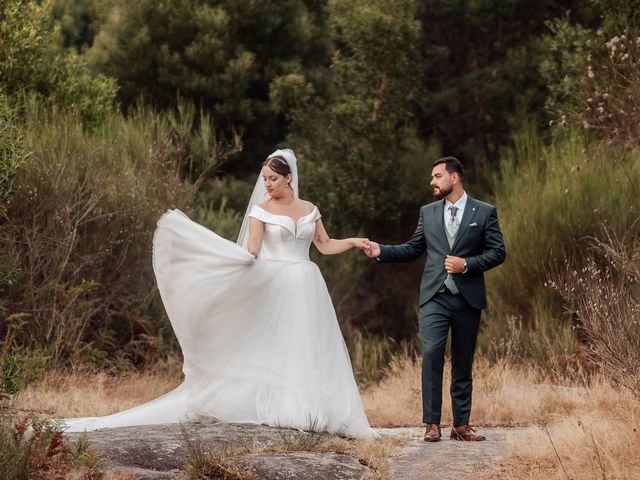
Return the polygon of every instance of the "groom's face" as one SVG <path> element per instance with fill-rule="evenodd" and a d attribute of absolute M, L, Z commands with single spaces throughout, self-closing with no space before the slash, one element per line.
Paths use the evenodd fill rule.
<path fill-rule="evenodd" d="M 437 200 L 447 197 L 453 190 L 453 182 L 452 175 L 447 172 L 445 163 L 434 166 L 432 173 L 432 178 L 430 184 L 433 189 L 434 198 Z"/>

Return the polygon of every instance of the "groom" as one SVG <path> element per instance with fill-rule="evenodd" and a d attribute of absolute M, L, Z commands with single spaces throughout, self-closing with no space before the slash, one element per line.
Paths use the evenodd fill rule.
<path fill-rule="evenodd" d="M 466 195 L 463 184 L 464 173 L 461 162 L 453 157 L 443 157 L 434 162 L 431 184 L 436 201 L 421 207 L 417 228 L 409 240 L 401 245 L 381 245 L 372 241 L 365 253 L 381 262 L 403 262 L 415 260 L 427 250 L 427 259 L 421 282 L 419 301 L 419 326 L 423 357 L 422 366 L 423 420 L 426 425 L 424 440 L 430 442 L 440 441 L 441 435 L 440 427 L 444 357 L 448 334 L 451 328 L 451 395 L 453 415 L 453 427 L 449 438 L 476 442 L 486 438 L 476 434 L 469 424 L 472 399 L 472 365 L 482 308 L 486 308 L 486 293 L 483 273 L 505 261 L 506 253 L 495 207 Z"/>

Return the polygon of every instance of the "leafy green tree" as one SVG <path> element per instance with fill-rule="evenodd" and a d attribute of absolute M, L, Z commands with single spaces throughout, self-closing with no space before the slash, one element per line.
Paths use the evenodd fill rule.
<path fill-rule="evenodd" d="M 369 232 L 382 225 L 388 228 L 398 224 L 408 195 L 403 185 L 411 151 L 410 145 L 415 136 L 412 107 L 420 93 L 419 83 L 421 59 L 416 47 L 420 34 L 420 25 L 414 18 L 416 3 L 412 0 L 343 1 L 329 1 L 329 14 L 332 30 L 332 38 L 336 46 L 330 69 L 333 88 L 328 99 L 314 97 L 307 105 L 302 100 L 296 111 L 293 130 L 288 143 L 300 154 L 306 182 L 302 187 L 312 199 L 320 204 L 335 235 L 354 233 L 354 229 L 363 228 Z M 300 81 L 298 85 L 303 97 L 308 94 Z"/>
<path fill-rule="evenodd" d="M 148 102 L 163 108 L 172 107 L 178 95 L 196 103 L 212 114 L 226 135 L 242 130 L 247 171 L 254 173 L 259 159 L 265 157 L 284 136 L 287 124 L 287 103 L 280 100 L 277 106 L 270 101 L 271 84 L 281 83 L 283 78 L 302 78 L 304 84 L 314 85 L 313 91 L 321 89 L 322 75 L 314 71 L 328 62 L 328 48 L 323 9 L 310 0 L 260 1 L 213 0 L 136 1 L 115 0 L 87 55 L 91 65 L 99 71 L 117 79 L 120 86 L 119 99 L 125 107 L 131 106 L 141 94 Z M 236 171 L 243 169 L 236 163 Z"/>
<path fill-rule="evenodd" d="M 532 2 L 525 0 L 482 0 L 471 2 L 464 0 L 442 0 L 435 2 L 423 0 L 420 4 L 420 19 L 423 25 L 422 53 L 425 59 L 425 86 L 428 93 L 422 100 L 418 115 L 421 137 L 434 137 L 440 142 L 444 151 L 458 156 L 468 164 L 484 160 L 496 161 L 501 146 L 509 143 L 511 132 L 518 127 L 522 115 L 537 117 L 538 123 L 546 123 L 543 106 L 547 95 L 545 82 L 539 69 L 540 62 L 546 52 L 539 39 L 549 32 L 547 22 L 568 12 L 572 21 L 580 21 L 588 25 L 598 21 L 598 11 L 589 0 L 543 1 Z"/>
<path fill-rule="evenodd" d="M 112 2 L 111 0 L 52 0 L 52 7 L 51 11 L 52 17 L 63 38 L 63 45 L 67 48 L 73 48 L 80 52 L 85 50 L 92 45 L 97 30 L 105 20 Z"/>
<path fill-rule="evenodd" d="M 544 37 L 545 54 L 540 63 L 540 71 L 547 87 L 547 96 L 545 102 L 545 108 L 551 117 L 551 123 L 558 121 L 566 124 L 566 114 L 568 110 L 572 111 L 581 107 L 581 100 L 577 98 L 576 91 L 581 88 L 580 77 L 587 71 L 590 43 L 597 41 L 595 32 L 580 25 L 572 24 L 566 17 L 548 22 L 551 34 Z"/>
<path fill-rule="evenodd" d="M 328 8 L 332 39 L 335 47 L 329 71 L 332 89 L 325 95 L 313 95 L 302 79 L 289 77 L 273 89 L 273 98 L 285 97 L 290 101 L 293 122 L 287 145 L 295 150 L 300 161 L 302 195 L 319 206 L 329 233 L 334 237 L 368 235 L 377 240 L 396 241 L 406 234 L 407 227 L 414 230 L 426 176 L 424 148 L 418 146 L 413 107 L 421 94 L 420 84 L 422 59 L 417 48 L 421 26 L 415 19 L 415 2 L 411 0 L 361 0 L 351 1 L 331 0 Z M 412 334 L 414 321 L 415 290 L 407 289 L 398 270 L 368 269 L 371 265 L 359 251 L 335 259 L 321 258 L 323 273 L 327 279 L 343 330 L 349 340 L 354 326 L 359 325 L 373 334 L 384 334 L 400 339 Z M 371 288 L 379 282 L 384 288 Z"/>
<path fill-rule="evenodd" d="M 58 29 L 54 28 L 51 0 L 40 1 L 0 0 L 0 85 L 8 95 L 12 96 L 24 92 L 33 92 L 57 105 L 79 113 L 87 123 L 92 123 L 112 109 L 116 90 L 115 82 L 103 76 L 93 76 L 82 59 L 76 53 L 64 51 Z"/>

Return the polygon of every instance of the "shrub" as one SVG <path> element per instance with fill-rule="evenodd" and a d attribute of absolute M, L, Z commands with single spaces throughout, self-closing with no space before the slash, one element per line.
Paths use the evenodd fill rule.
<path fill-rule="evenodd" d="M 637 151 L 629 154 L 611 147 L 589 144 L 579 133 L 570 133 L 546 145 L 535 129 L 530 128 L 515 136 L 513 149 L 505 152 L 494 180 L 495 199 L 508 251 L 508 258 L 504 265 L 490 272 L 489 278 L 492 283 L 489 293 L 493 307 L 502 313 L 519 313 L 529 322 L 539 300 L 546 304 L 555 300 L 559 305 L 559 298 L 543 286 L 551 268 L 562 264 L 566 255 L 571 259 L 581 259 L 588 238 L 600 235 L 604 224 L 616 232 L 624 232 L 634 223 L 637 213 L 635 188 L 640 180 L 640 156 Z"/>
<path fill-rule="evenodd" d="M 578 131 L 567 131 L 565 135 L 557 135 L 548 146 L 534 127 L 527 127 L 515 136 L 513 149 L 505 151 L 493 183 L 495 197 L 508 254 L 507 262 L 487 275 L 490 309 L 484 323 L 481 341 L 482 348 L 505 334 L 507 318 L 521 325 L 519 351 L 530 354 L 545 364 L 557 355 L 568 354 L 575 348 L 575 336 L 571 334 L 571 316 L 563 312 L 563 301 L 558 292 L 544 286 L 551 271 L 564 264 L 565 257 L 578 269 L 585 265 L 584 253 L 590 238 L 603 237 L 603 226 L 619 235 L 630 229 L 638 214 L 636 189 L 640 179 L 640 157 L 638 152 L 587 141 Z"/>
<path fill-rule="evenodd" d="M 33 417 L 20 417 L 0 411 L 0 470 L 3 478 L 14 480 L 43 480 L 67 478 L 66 474 L 79 467 L 83 467 L 83 478 L 90 480 L 99 478 L 99 474 L 96 469 L 99 457 L 87 440 L 86 436 L 80 436 L 74 441 L 70 441 L 64 436 L 61 427 L 54 422 Z"/>
<path fill-rule="evenodd" d="M 65 361 L 82 359 L 109 365 L 124 360 L 128 362 L 154 361 L 154 354 L 170 343 L 172 337 L 160 338 L 167 332 L 151 266 L 151 242 L 156 220 L 172 204 L 188 210 L 194 202 L 193 185 L 183 182 L 179 173 L 192 157 L 185 139 L 176 135 L 171 117 L 140 110 L 126 119 L 115 113 L 109 115 L 99 129 L 87 133 L 79 114 L 41 108 L 36 98 L 32 97 L 23 105 L 24 121 L 20 125 L 26 146 L 32 153 L 15 175 L 14 192 L 6 204 L 5 220 L 0 226 L 1 264 L 16 266 L 11 285 L 4 284 L 6 311 L 0 324 L 3 337 L 2 351 L 26 366 L 33 351 L 48 359 L 51 367 Z"/>
<path fill-rule="evenodd" d="M 541 71 L 550 91 L 545 106 L 557 118 L 556 123 L 562 127 L 570 125 L 590 132 L 594 132 L 609 143 L 614 143 L 633 148 L 640 148 L 640 132 L 636 126 L 640 117 L 640 31 L 636 21 L 622 22 L 626 25 L 621 31 L 620 23 L 611 18 L 605 18 L 604 26 L 596 31 L 577 25 L 571 25 L 567 19 L 558 19 L 548 24 L 553 34 L 545 39 L 548 54 L 541 64 Z M 607 12 L 610 17 L 614 14 Z"/>
<path fill-rule="evenodd" d="M 577 326 L 588 347 L 589 356 L 615 384 L 624 388 L 640 399 L 640 360 L 637 354 L 640 349 L 640 239 L 635 223 L 626 235 L 621 236 L 607 228 L 604 240 L 592 240 L 591 251 L 585 265 L 581 268 L 576 266 L 574 262 L 568 261 L 565 269 L 555 273 L 552 278 L 551 285 L 558 290 L 570 311 L 575 315 Z"/>
<path fill-rule="evenodd" d="M 85 124 L 95 124 L 106 115 L 115 111 L 114 99 L 117 89 L 115 81 L 102 75 L 92 76 L 83 58 L 71 51 L 65 51 L 59 31 L 55 28 L 52 14 L 53 2 L 48 0 L 42 2 L 11 0 L 0 0 L 0 68 L 0 87 L 13 97 L 23 92 L 36 93 L 40 100 L 52 106 L 63 107 L 78 114 Z"/>

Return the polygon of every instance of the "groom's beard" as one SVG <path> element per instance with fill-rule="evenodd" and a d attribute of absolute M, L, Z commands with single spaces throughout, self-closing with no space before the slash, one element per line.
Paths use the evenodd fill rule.
<path fill-rule="evenodd" d="M 435 199 L 439 200 L 448 196 L 453 190 L 453 186 L 448 186 L 450 187 L 440 188 L 434 188 L 433 194 Z"/>

